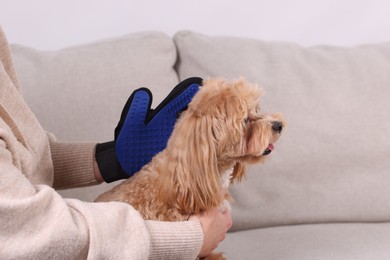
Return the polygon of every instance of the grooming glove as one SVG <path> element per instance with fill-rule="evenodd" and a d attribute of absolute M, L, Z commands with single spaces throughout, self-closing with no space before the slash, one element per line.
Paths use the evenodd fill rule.
<path fill-rule="evenodd" d="M 182 111 L 186 109 L 188 104 L 197 91 L 202 82 L 202 78 L 194 77 L 183 81 L 176 86 L 170 93 L 155 109 L 151 109 L 152 99 L 152 94 L 150 90 L 146 88 L 141 88 L 134 91 L 129 98 L 123 109 L 120 120 L 115 130 L 114 141 L 98 144 L 97 143 L 95 156 L 102 176 L 105 182 L 111 182 L 129 177 L 140 170 L 143 166 L 151 161 L 152 157 L 165 148 L 168 140 L 173 130 L 176 121 Z"/>

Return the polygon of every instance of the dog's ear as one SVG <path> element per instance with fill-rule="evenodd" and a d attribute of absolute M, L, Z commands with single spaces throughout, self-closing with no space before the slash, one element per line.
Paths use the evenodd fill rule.
<path fill-rule="evenodd" d="M 170 179 L 164 182 L 164 186 L 160 194 L 167 198 L 169 204 L 176 205 L 183 214 L 196 214 L 220 205 L 223 200 L 223 194 L 221 188 L 221 182 L 218 170 L 215 142 L 213 135 L 213 130 L 212 119 L 206 116 L 200 117 L 196 116 L 191 113 L 184 113 L 181 118 L 177 123 L 168 144 L 169 154 L 171 156 L 168 160 L 168 169 L 167 174 L 173 174 L 170 176 L 164 176 Z"/>
<path fill-rule="evenodd" d="M 232 175 L 231 176 L 231 182 L 237 181 L 238 182 L 242 180 L 242 179 L 245 175 L 246 170 L 246 166 L 243 164 L 239 162 L 237 162 L 234 166 Z"/>

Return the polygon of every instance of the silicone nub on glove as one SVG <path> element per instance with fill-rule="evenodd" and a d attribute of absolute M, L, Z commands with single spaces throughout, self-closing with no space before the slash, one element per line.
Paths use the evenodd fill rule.
<path fill-rule="evenodd" d="M 165 99 L 153 110 L 151 107 L 153 97 L 151 91 L 145 88 L 138 89 L 131 94 L 122 112 L 120 120 L 115 130 L 115 141 L 96 145 L 96 158 L 102 177 L 106 182 L 110 182 L 128 177 L 139 171 L 144 165 L 151 161 L 152 157 L 165 148 L 168 140 L 173 130 L 176 121 L 181 112 L 186 109 L 188 104 L 197 91 L 202 82 L 201 78 L 194 77 L 183 81 L 177 85 Z"/>

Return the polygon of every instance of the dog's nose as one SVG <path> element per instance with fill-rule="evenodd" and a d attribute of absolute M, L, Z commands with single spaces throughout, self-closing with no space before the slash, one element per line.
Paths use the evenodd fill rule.
<path fill-rule="evenodd" d="M 283 128 L 283 126 L 282 122 L 278 121 L 274 121 L 273 123 L 272 121 L 272 130 L 277 133 L 281 133 Z"/>

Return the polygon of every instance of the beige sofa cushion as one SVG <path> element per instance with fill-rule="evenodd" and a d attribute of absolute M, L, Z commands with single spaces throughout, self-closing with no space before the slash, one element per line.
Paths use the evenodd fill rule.
<path fill-rule="evenodd" d="M 348 47 L 317 46 L 306 48 L 290 43 L 268 42 L 258 40 L 229 37 L 212 37 L 182 30 L 174 36 L 179 55 L 179 62 L 177 68 L 180 80 L 190 76 L 235 78 L 242 76 L 261 85 L 266 93 L 262 101 L 263 110 L 267 112 L 282 112 L 288 124 L 273 153 L 265 165 L 252 167 L 249 172 L 246 180 L 232 188 L 233 195 L 236 200 L 233 204 L 234 230 L 288 224 L 342 221 L 379 221 L 390 220 L 390 108 L 390 43 Z"/>
<path fill-rule="evenodd" d="M 159 32 L 144 32 L 106 40 L 80 46 L 76 46 L 56 51 L 40 51 L 17 45 L 12 45 L 13 56 L 17 72 L 21 83 L 25 98 L 45 128 L 56 135 L 61 140 L 107 141 L 113 139 L 114 128 L 118 122 L 123 106 L 133 90 L 140 87 L 147 87 L 151 89 L 155 97 L 154 104 L 161 101 L 178 82 L 177 75 L 174 69 L 176 58 L 176 51 L 172 39 Z"/>
<path fill-rule="evenodd" d="M 142 87 L 150 88 L 154 96 L 153 107 L 157 105 L 170 91 L 179 82 L 174 67 L 176 60 L 176 50 L 172 39 L 164 34 L 157 32 L 143 32 L 97 42 L 80 46 L 76 46 L 56 51 L 40 51 L 17 45 L 11 46 L 15 65 L 26 100 L 44 127 L 49 131 L 55 134 L 59 140 L 72 141 L 92 141 L 103 142 L 113 140 L 114 136 L 114 129 L 118 123 L 123 106 L 134 89 Z M 90 187 L 59 191 L 63 196 L 88 201 L 92 201 L 101 193 L 118 183 L 113 183 Z"/>
<path fill-rule="evenodd" d="M 387 243 L 390 239 L 390 223 L 346 223 L 340 224 L 335 224 L 295 225 L 256 229 L 235 232 L 227 234 L 226 238 L 215 251 L 225 253 L 227 259 L 252 260 L 343 260 L 388 260 L 390 257 L 390 248 Z"/>

